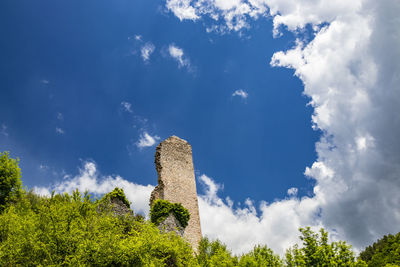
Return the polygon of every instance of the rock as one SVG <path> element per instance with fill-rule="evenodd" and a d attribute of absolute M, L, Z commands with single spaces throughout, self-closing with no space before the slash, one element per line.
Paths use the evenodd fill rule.
<path fill-rule="evenodd" d="M 184 236 L 185 229 L 184 231 L 184 229 L 179 222 L 175 217 L 173 213 L 171 212 L 167 218 L 162 222 L 158 225 L 158 229 L 163 232 L 174 232 L 178 235 L 182 237 Z"/>

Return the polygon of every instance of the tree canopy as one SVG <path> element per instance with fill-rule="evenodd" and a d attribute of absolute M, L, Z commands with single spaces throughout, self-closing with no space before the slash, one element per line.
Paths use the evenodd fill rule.
<path fill-rule="evenodd" d="M 100 198 L 76 190 L 71 194 L 66 193 L 47 196 L 40 196 L 31 191 L 22 190 L 21 173 L 17 159 L 10 158 L 8 152 L 0 153 L 0 266 L 58 266 L 62 265 L 73 266 L 200 266 L 204 267 L 223 266 L 229 267 L 298 266 L 380 266 L 395 266 L 400 264 L 400 234 L 386 236 L 369 247 L 356 259 L 351 247 L 343 241 L 329 242 L 327 233 L 323 228 L 317 233 L 308 228 L 300 228 L 301 245 L 295 245 L 287 250 L 285 257 L 281 258 L 265 245 L 257 245 L 250 252 L 240 255 L 233 255 L 226 245 L 218 240 L 212 241 L 205 237 L 201 241 L 196 255 L 189 243 L 174 232 L 161 232 L 155 225 L 172 211 L 182 226 L 186 226 L 191 214 L 179 204 L 173 204 L 167 201 L 156 201 L 152 207 L 151 220 L 147 220 L 130 210 L 130 204 L 121 188 L 117 188 Z M 115 214 L 113 199 L 117 199 L 130 211 Z"/>
<path fill-rule="evenodd" d="M 9 157 L 9 152 L 5 151 L 7 152 L 0 153 L 0 211 L 4 210 L 4 209 L 8 204 L 16 201 L 18 197 L 20 197 L 22 192 L 21 171 L 18 165 L 20 159 L 13 159 Z"/>
<path fill-rule="evenodd" d="M 400 266 L 400 232 L 395 235 L 390 234 L 385 236 L 366 248 L 365 250 L 360 253 L 360 258 L 366 262 L 367 262 L 368 266 L 374 267 L 383 266 Z"/>

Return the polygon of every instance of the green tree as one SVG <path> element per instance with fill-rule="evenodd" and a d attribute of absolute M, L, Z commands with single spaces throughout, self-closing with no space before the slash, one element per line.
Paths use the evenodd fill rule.
<path fill-rule="evenodd" d="M 386 235 L 371 245 L 367 247 L 364 251 L 360 253 L 360 259 L 364 260 L 368 265 L 373 267 L 378 266 L 400 266 L 400 232 L 395 235 Z"/>
<path fill-rule="evenodd" d="M 3 211 L 8 204 L 17 200 L 21 196 L 22 192 L 21 171 L 18 165 L 20 159 L 13 159 L 9 157 L 9 153 L 7 151 L 0 154 L 0 211 Z"/>
<path fill-rule="evenodd" d="M 238 260 L 236 256 L 232 256 L 231 252 L 227 249 L 226 245 L 222 243 L 218 240 L 212 241 L 205 237 L 200 242 L 198 251 L 197 260 L 200 266 L 207 267 L 216 267 L 218 266 L 227 267 L 238 266 Z"/>
<path fill-rule="evenodd" d="M 365 262 L 361 261 L 355 261 L 354 252 L 350 249 L 352 248 L 343 241 L 328 243 L 328 233 L 322 228 L 320 229 L 319 234 L 312 231 L 309 226 L 305 228 L 300 228 L 301 235 L 300 238 L 303 242 L 303 246 L 301 248 L 297 245 L 296 245 L 286 251 L 285 259 L 287 266 L 366 266 Z"/>
<path fill-rule="evenodd" d="M 274 254 L 272 250 L 266 246 L 262 246 L 258 245 L 253 248 L 253 250 L 248 253 L 241 256 L 239 262 L 239 266 L 242 267 L 278 267 L 283 266 L 283 263 L 279 256 Z"/>
<path fill-rule="evenodd" d="M 50 197 L 41 197 L 30 192 L 24 193 L 20 200 L 5 210 L 0 216 L 0 266 L 57 266 L 61 265 L 74 266 L 196 266 L 197 263 L 190 245 L 174 233 L 163 234 L 150 222 L 137 221 L 134 215 L 120 216 L 113 216 L 112 212 L 103 212 L 98 207 L 105 204 L 100 201 L 95 200 L 88 194 L 83 195 L 77 191 L 72 194 L 54 194 Z"/>

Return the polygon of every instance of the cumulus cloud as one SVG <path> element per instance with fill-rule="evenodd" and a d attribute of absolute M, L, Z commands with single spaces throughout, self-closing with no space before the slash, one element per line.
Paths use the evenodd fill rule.
<path fill-rule="evenodd" d="M 247 252 L 253 248 L 255 244 L 266 244 L 277 253 L 283 254 L 287 248 L 298 242 L 298 228 L 305 225 L 318 229 L 321 225 L 318 215 L 318 203 L 315 199 L 307 197 L 300 199 L 294 197 L 270 203 L 265 202 L 261 202 L 259 206 L 260 214 L 257 214 L 253 201 L 249 199 L 246 200 L 243 207 L 234 207 L 233 201 L 228 198 L 224 200 L 217 195 L 218 191 L 221 187 L 211 178 L 203 174 L 198 177 L 200 181 L 205 187 L 205 193 L 199 196 L 199 205 L 201 224 L 203 235 L 207 236 L 212 239 L 218 239 L 227 244 L 232 251 L 237 254 Z"/>
<path fill-rule="evenodd" d="M 170 44 L 168 48 L 169 55 L 178 62 L 179 67 L 187 67 L 189 70 L 190 68 L 190 62 L 188 58 L 184 55 L 184 53 L 183 49 L 173 44 Z"/>
<path fill-rule="evenodd" d="M 247 99 L 248 95 L 249 94 L 245 91 L 241 89 L 235 91 L 234 92 L 232 95 L 233 96 L 238 96 L 244 99 Z"/>
<path fill-rule="evenodd" d="M 222 22 L 230 30 L 239 30 L 247 25 L 247 19 L 266 15 L 273 16 L 274 35 L 279 36 L 283 27 L 296 33 L 297 39 L 296 43 L 291 49 L 276 52 L 270 62 L 271 66 L 292 68 L 297 76 L 304 83 L 304 94 L 311 99 L 310 104 L 314 109 L 312 117 L 313 128 L 323 133 L 320 140 L 316 145 L 318 160 L 305 170 L 305 175 L 316 181 L 313 198 L 283 200 L 269 204 L 269 211 L 275 206 L 282 208 L 280 213 L 295 217 L 304 206 L 320 211 L 321 224 L 329 230 L 336 232 L 338 237 L 349 241 L 357 248 L 361 248 L 385 234 L 398 232 L 400 221 L 400 193 L 400 143 L 397 139 L 400 135 L 400 93 L 399 89 L 400 79 L 400 34 L 399 22 L 400 3 L 395 0 L 374 1 L 370 0 L 339 1 L 317 0 L 313 1 L 303 0 L 296 1 L 282 0 L 230 0 L 206 1 L 199 0 L 189 2 L 198 16 L 209 16 L 216 21 Z M 307 212 L 295 221 L 300 225 L 313 224 L 310 220 L 314 213 Z M 311 41 L 303 39 L 301 32 L 307 25 L 311 26 L 314 36 Z M 281 243 L 290 236 L 279 236 Z M 285 225 L 285 219 L 278 215 L 279 220 Z M 264 221 L 265 206 L 260 221 Z M 264 222 L 275 221 L 272 216 Z M 255 218 L 248 211 L 248 218 Z M 219 207 L 226 208 L 221 202 Z M 228 209 L 226 216 L 230 214 Z"/>
<path fill-rule="evenodd" d="M 143 132 L 140 136 L 138 142 L 137 140 L 136 146 L 139 148 L 150 147 L 155 145 L 158 140 L 160 140 L 160 137 L 156 135 L 154 136 L 152 136 L 146 132 Z"/>
<path fill-rule="evenodd" d="M 49 196 L 52 191 L 56 193 L 65 193 L 63 192 L 72 193 L 76 188 L 81 192 L 89 191 L 87 192 L 100 196 L 111 191 L 116 187 L 123 188 L 128 200 L 132 203 L 131 207 L 134 211 L 134 212 L 143 214 L 147 216 L 149 212 L 149 200 L 151 192 L 154 188 L 154 186 L 150 185 L 145 186 L 133 183 L 119 176 L 102 176 L 97 170 L 97 165 L 93 162 L 85 162 L 82 169 L 80 169 L 79 174 L 71 178 L 67 176 L 65 179 L 49 187 L 34 187 L 34 191 L 39 194 Z"/>
<path fill-rule="evenodd" d="M 132 104 L 131 106 L 131 103 L 124 101 L 122 101 L 121 104 L 122 108 L 127 112 L 131 113 L 133 112 L 131 108 Z"/>
<path fill-rule="evenodd" d="M 317 144 L 318 160 L 310 167 L 304 173 L 318 182 L 313 191 L 322 209 L 322 221 L 325 226 L 336 230 L 341 237 L 350 241 L 357 247 L 362 247 L 385 234 L 398 232 L 397 226 L 400 222 L 400 213 L 397 208 L 400 204 L 400 143 L 396 140 L 400 133 L 400 118 L 396 115 L 400 110 L 400 92 L 398 88 L 400 73 L 400 53 L 397 48 L 400 44 L 400 31 L 396 25 L 399 21 L 396 14 L 400 11 L 400 3 L 393 1 L 353 1 L 347 4 L 339 2 L 337 7 L 325 12 L 321 10 L 308 11 L 309 18 L 315 11 L 317 19 L 286 21 L 287 17 L 284 16 L 279 20 L 290 28 L 303 27 L 305 22 L 311 23 L 331 19 L 329 25 L 317 30 L 315 38 L 305 45 L 300 39 L 292 49 L 275 53 L 271 61 L 271 65 L 293 68 L 296 75 L 304 82 L 304 93 L 312 99 L 310 103 L 314 108 L 312 119 L 315 128 L 325 132 Z M 321 7 L 326 1 L 318 1 Z"/>
<path fill-rule="evenodd" d="M 155 48 L 155 47 L 151 42 L 147 42 L 146 44 L 141 47 L 141 53 L 142 59 L 146 62 L 148 62 L 150 58 L 150 55 L 154 52 Z"/>

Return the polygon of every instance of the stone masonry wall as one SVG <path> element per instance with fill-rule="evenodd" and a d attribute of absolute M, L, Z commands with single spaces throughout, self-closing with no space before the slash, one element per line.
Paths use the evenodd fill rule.
<path fill-rule="evenodd" d="M 155 199 L 164 199 L 174 203 L 181 203 L 190 213 L 190 219 L 184 233 L 184 237 L 192 246 L 196 252 L 202 236 L 201 232 L 199 212 L 194 170 L 193 165 L 191 145 L 186 141 L 175 136 L 171 136 L 159 144 L 156 149 L 155 158 L 155 163 L 158 174 L 158 184 L 151 194 L 150 205 L 152 204 Z"/>

